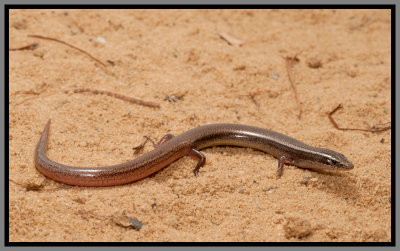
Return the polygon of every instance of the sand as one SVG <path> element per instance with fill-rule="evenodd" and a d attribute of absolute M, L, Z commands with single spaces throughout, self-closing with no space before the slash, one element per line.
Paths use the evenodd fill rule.
<path fill-rule="evenodd" d="M 340 127 L 366 128 L 391 121 L 391 14 L 389 10 L 11 10 L 9 20 L 9 46 L 16 49 L 36 42 L 36 49 L 9 51 L 9 241 L 14 242 L 93 242 L 151 242 L 156 241 L 187 242 L 276 242 L 391 242 L 391 131 L 371 132 L 337 130 L 326 115 L 341 103 L 344 107 L 333 115 Z M 239 123 L 278 131 L 313 146 L 328 148 L 345 154 L 354 164 L 355 168 L 347 172 L 330 171 L 320 172 L 287 166 L 281 179 L 276 178 L 277 160 L 270 155 L 247 148 L 219 147 L 202 150 L 208 161 L 196 178 L 192 171 L 197 161 L 186 156 L 157 173 L 138 182 L 114 187 L 90 188 L 65 185 L 46 178 L 34 167 L 34 150 L 45 124 L 52 118 L 48 155 L 54 161 L 73 166 L 101 166 L 122 163 L 152 150 L 154 146 L 147 144 L 141 153 L 135 155 L 133 147 L 142 143 L 144 134 L 158 140 L 167 133 L 178 135 L 191 128 L 212 123 Z M 107 91 L 159 104 L 160 108 L 149 107 L 101 94 L 72 92 L 80 88 Z M 58 39 L 83 50 L 91 55 L 55 41 L 31 37 L 27 35 L 38 35 Z M 302 112 L 300 120 L 298 107 L 288 74 L 288 69 L 298 94 Z M 134 229 L 129 219 L 135 219 L 143 224 L 140 230 Z M 286 62 L 289 57 L 298 61 L 288 68 Z"/>

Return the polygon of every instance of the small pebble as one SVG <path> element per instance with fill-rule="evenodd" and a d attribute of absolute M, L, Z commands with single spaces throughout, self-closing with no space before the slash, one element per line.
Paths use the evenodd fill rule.
<path fill-rule="evenodd" d="M 315 58 L 312 58 L 308 60 L 307 63 L 310 68 L 312 68 L 316 69 L 322 67 L 322 63 L 319 59 Z"/>
<path fill-rule="evenodd" d="M 126 216 L 126 218 L 128 218 L 130 222 L 132 227 L 138 231 L 142 228 L 143 224 L 144 223 L 142 223 L 136 219 Z"/>
<path fill-rule="evenodd" d="M 275 72 L 271 72 L 269 75 L 269 77 L 275 80 L 279 79 L 280 75 L 279 74 Z"/>
<path fill-rule="evenodd" d="M 106 40 L 102 37 L 98 36 L 97 38 L 96 36 L 96 40 L 101 43 L 104 44 L 106 44 Z"/>
<path fill-rule="evenodd" d="M 309 183 L 310 179 L 309 177 L 304 176 L 302 182 L 302 184 L 307 185 Z"/>

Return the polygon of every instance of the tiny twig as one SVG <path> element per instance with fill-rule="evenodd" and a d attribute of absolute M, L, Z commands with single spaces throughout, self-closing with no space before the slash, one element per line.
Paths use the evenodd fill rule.
<path fill-rule="evenodd" d="M 16 48 L 9 48 L 9 51 L 24 50 L 33 50 L 35 49 L 40 45 L 36 43 L 34 43 L 24 46 Z"/>
<path fill-rule="evenodd" d="M 262 113 L 262 110 L 260 109 L 260 105 L 257 101 L 255 97 L 261 93 L 262 92 L 256 91 L 252 92 L 247 93 L 249 94 L 243 94 L 238 96 L 241 97 L 245 97 L 250 99 L 254 104 L 255 105 L 258 112 Z"/>
<path fill-rule="evenodd" d="M 60 189 L 60 187 L 54 188 L 50 188 L 46 189 L 44 188 L 45 186 L 43 183 L 41 184 L 30 183 L 24 184 L 19 183 L 11 179 L 8 180 L 19 186 L 25 188 L 26 191 L 34 191 L 38 192 L 43 191 L 55 191 Z"/>
<path fill-rule="evenodd" d="M 24 100 L 20 102 L 15 104 L 17 106 L 18 106 L 30 100 L 36 99 L 36 97 L 33 97 L 25 99 Z"/>
<path fill-rule="evenodd" d="M 102 94 L 120 99 L 128 102 L 137 104 L 149 107 L 156 108 L 160 108 L 160 105 L 158 104 L 157 103 L 144 101 L 139 99 L 126 96 L 111 92 L 107 91 L 96 90 L 84 88 L 80 89 L 76 89 L 72 91 L 75 93 L 81 93 L 88 92 L 94 94 Z M 68 93 L 68 91 L 65 91 L 65 93 Z"/>
<path fill-rule="evenodd" d="M 12 94 L 12 95 L 23 94 L 39 95 L 40 95 L 40 93 L 30 90 L 28 91 L 17 91 Z M 34 99 L 35 99 L 35 97 L 31 97 L 31 98 L 24 99 L 24 100 L 16 104 L 16 106 L 17 106 L 26 102 L 27 101 Z"/>
<path fill-rule="evenodd" d="M 345 128 L 339 127 L 337 123 L 335 121 L 332 116 L 338 110 L 343 108 L 343 105 L 341 104 L 340 103 L 337 107 L 328 114 L 329 119 L 336 129 L 340 130 L 344 130 L 344 131 L 348 130 L 359 131 L 374 132 L 378 132 L 385 131 L 391 129 L 391 125 L 383 127 L 378 127 L 378 125 L 382 125 L 387 124 L 392 122 L 387 122 L 382 124 L 378 124 L 373 126 L 372 127 L 367 124 L 370 129 L 356 128 Z"/>
<path fill-rule="evenodd" d="M 256 101 L 255 96 L 259 94 L 260 93 L 253 92 L 251 93 L 249 93 L 248 96 L 255 105 L 258 112 L 261 113 L 262 113 L 260 108 L 260 104 Z"/>
<path fill-rule="evenodd" d="M 254 104 L 256 105 L 257 109 L 259 109 L 259 105 L 257 101 L 255 100 L 255 96 L 258 94 L 254 92 L 253 93 L 249 93 L 248 95 Z"/>
<path fill-rule="evenodd" d="M 35 91 L 31 90 L 23 90 L 21 91 L 16 91 L 10 95 L 26 94 L 24 95 L 33 95 L 38 96 L 43 94 L 40 92 Z M 31 98 L 27 98 L 20 102 L 15 104 L 17 106 L 22 104 L 30 100 L 36 99 L 38 97 L 29 97 Z M 41 89 L 45 88 L 46 84 L 44 83 L 38 88 Z M 41 97 L 47 97 L 52 95 L 54 94 L 50 94 L 46 95 Z"/>
<path fill-rule="evenodd" d="M 135 149 L 134 154 L 139 154 L 137 153 L 143 152 L 141 151 L 145 148 L 144 147 L 148 141 L 152 142 L 153 145 L 156 149 L 156 145 L 154 141 L 148 136 L 143 136 L 145 139 L 146 140 L 139 145 L 135 147 L 133 147 L 133 149 L 134 151 Z"/>
<path fill-rule="evenodd" d="M 229 44 L 237 47 L 241 46 L 244 42 L 224 32 L 219 32 L 219 36 Z"/>
<path fill-rule="evenodd" d="M 93 60 L 99 63 L 105 67 L 106 67 L 106 64 L 105 64 L 98 59 L 93 56 L 87 52 L 75 46 L 68 43 L 55 38 L 47 37 L 39 35 L 28 35 L 28 37 L 31 37 L 43 39 L 54 41 L 65 45 L 77 50 L 83 53 L 88 56 Z"/>
<path fill-rule="evenodd" d="M 40 93 L 32 90 L 27 90 L 29 91 L 16 91 L 13 93 L 14 95 L 19 94 L 29 94 L 36 95 L 40 95 Z"/>
<path fill-rule="evenodd" d="M 298 52 L 294 57 L 288 57 L 290 56 L 285 57 L 286 67 L 288 75 L 289 81 L 294 92 L 296 100 L 298 107 L 299 112 L 298 114 L 298 118 L 301 119 L 302 112 L 300 99 L 299 98 L 297 90 L 295 86 L 294 80 L 292 73 L 292 68 L 295 63 L 299 62 L 298 55 L 302 52 Z"/>
<path fill-rule="evenodd" d="M 151 138 L 151 137 L 144 135 L 146 136 L 142 136 L 147 139 L 146 140 L 150 141 L 152 144 L 154 148 L 158 148 L 157 147 L 158 144 L 155 143 Z"/>

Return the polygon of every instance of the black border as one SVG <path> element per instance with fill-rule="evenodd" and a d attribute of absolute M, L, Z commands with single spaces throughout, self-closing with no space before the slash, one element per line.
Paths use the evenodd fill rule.
<path fill-rule="evenodd" d="M 174 4 L 165 5 L 163 4 L 139 4 L 131 5 L 123 4 L 119 5 L 109 4 L 94 5 L 80 4 L 64 4 L 60 5 L 40 4 L 35 5 L 21 4 L 4 4 L 5 27 L 4 32 L 5 71 L 4 88 L 4 102 L 5 126 L 4 139 L 9 139 L 9 78 L 8 74 L 9 68 L 9 9 L 122 9 L 126 8 L 133 9 L 221 9 L 264 9 L 268 8 L 277 9 L 381 9 L 390 9 L 392 14 L 391 17 L 391 72 L 392 76 L 391 81 L 391 106 L 392 128 L 396 128 L 395 121 L 395 106 L 396 60 L 396 4 L 370 4 L 366 5 L 344 4 L 333 5 L 331 4 L 324 4 L 318 5 L 312 4 L 294 5 L 288 4 L 282 5 L 238 4 L 232 5 L 210 4 L 204 5 L 194 4 L 190 5 Z M 209 246 L 316 246 L 396 246 L 396 191 L 395 186 L 396 182 L 395 141 L 395 130 L 392 129 L 391 134 L 391 209 L 392 213 L 391 222 L 391 242 L 148 242 L 133 243 L 131 242 L 32 242 L 9 242 L 9 175 L 9 145 L 4 142 L 5 151 L 4 174 L 4 206 L 7 206 L 4 211 L 5 216 L 4 225 L 4 246 L 49 246 L 53 247 L 58 246 L 91 246 L 95 247 L 102 246 Z"/>
<path fill-rule="evenodd" d="M 80 4 L 59 4 L 55 5 L 43 4 L 30 5 L 24 4 L 5 4 L 5 10 L 7 10 L 7 15 L 9 9 L 388 9 L 395 10 L 395 4 L 367 4 L 363 5 L 353 4 L 322 4 L 318 5 L 314 4 L 304 4 L 300 5 L 286 4 L 265 5 L 255 4 L 236 4 L 232 5 L 216 4 L 188 4 L 184 5 L 180 4 L 137 4 L 133 5 L 121 4 L 100 4 L 96 5 Z"/>

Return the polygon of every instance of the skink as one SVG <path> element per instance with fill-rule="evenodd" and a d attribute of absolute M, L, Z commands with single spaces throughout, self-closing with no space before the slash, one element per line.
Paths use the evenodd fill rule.
<path fill-rule="evenodd" d="M 198 160 L 194 173 L 197 177 L 200 168 L 205 164 L 205 156 L 198 150 L 220 145 L 247 147 L 259 150 L 270 154 L 278 159 L 278 175 L 282 175 L 284 165 L 288 164 L 303 168 L 349 170 L 353 168 L 353 164 L 342 154 L 328 149 L 312 147 L 285 135 L 273 131 L 245 125 L 233 124 L 213 124 L 197 127 L 175 137 L 169 133 L 163 137 L 153 150 L 133 160 L 120 164 L 110 166 L 89 168 L 68 166 L 50 160 L 46 155 L 50 123 L 49 119 L 44 129 L 35 151 L 35 166 L 44 175 L 54 180 L 71 185 L 84 186 L 108 186 L 121 185 L 142 179 L 156 172 L 182 157 L 188 155 Z"/>

